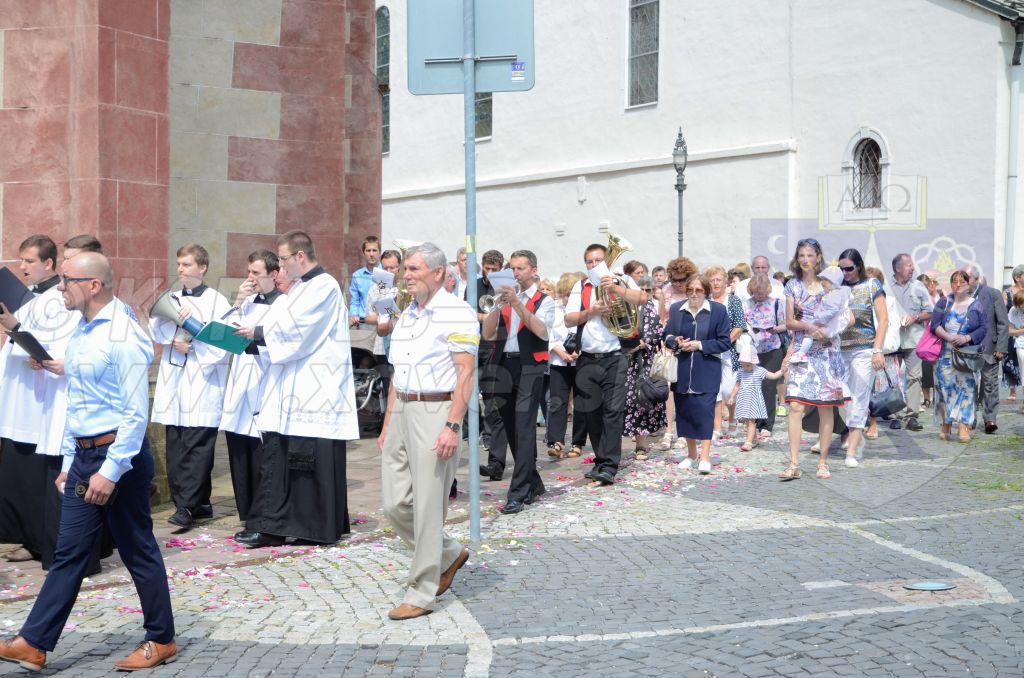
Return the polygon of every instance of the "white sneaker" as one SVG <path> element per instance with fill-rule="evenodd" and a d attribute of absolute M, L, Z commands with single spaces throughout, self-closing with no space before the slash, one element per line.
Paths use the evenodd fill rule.
<path fill-rule="evenodd" d="M 846 467 L 853 468 L 859 466 L 859 461 L 855 458 L 857 457 L 847 456 L 845 462 Z"/>
<path fill-rule="evenodd" d="M 794 351 L 791 356 L 789 362 L 793 364 L 797 364 L 806 363 L 808 360 L 808 355 L 800 351 Z"/>
<path fill-rule="evenodd" d="M 699 473 L 704 474 L 710 474 L 712 467 L 710 461 L 705 461 L 701 460 L 698 465 L 698 469 Z"/>
<path fill-rule="evenodd" d="M 692 466 L 692 461 L 688 456 L 681 461 L 677 464 L 677 468 L 684 470 L 691 470 Z"/>

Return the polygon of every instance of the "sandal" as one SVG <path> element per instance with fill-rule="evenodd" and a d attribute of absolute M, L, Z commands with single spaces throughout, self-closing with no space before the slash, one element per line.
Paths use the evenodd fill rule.
<path fill-rule="evenodd" d="M 635 450 L 635 459 L 638 461 L 646 461 L 648 458 L 648 449 L 643 447 L 637 447 Z"/>
<path fill-rule="evenodd" d="M 582 447 L 578 445 L 573 445 L 570 451 L 567 453 L 567 457 L 574 458 L 582 456 Z"/>
<path fill-rule="evenodd" d="M 831 477 L 831 474 L 827 465 L 823 464 L 819 464 L 816 473 L 816 477 L 820 479 L 827 479 Z"/>
<path fill-rule="evenodd" d="M 672 446 L 672 450 L 681 450 L 686 449 L 686 439 L 679 436 L 675 441 Z"/>
<path fill-rule="evenodd" d="M 757 444 L 755 441 L 754 443 L 748 442 L 744 442 L 740 447 L 741 451 L 747 452 L 752 450 Z"/>
<path fill-rule="evenodd" d="M 668 431 L 666 431 L 657 444 L 657 447 L 662 450 L 667 450 L 671 449 L 673 441 L 673 435 Z"/>
<path fill-rule="evenodd" d="M 560 442 L 553 442 L 548 447 L 548 454 L 550 458 L 554 460 L 559 459 L 565 458 L 567 456 L 563 450 L 563 444 Z"/>
<path fill-rule="evenodd" d="M 785 481 L 797 479 L 801 478 L 801 469 L 797 466 L 792 464 L 778 475 L 781 480 Z"/>
<path fill-rule="evenodd" d="M 941 424 L 938 436 L 939 440 L 945 441 L 948 440 L 951 432 L 951 424 Z"/>

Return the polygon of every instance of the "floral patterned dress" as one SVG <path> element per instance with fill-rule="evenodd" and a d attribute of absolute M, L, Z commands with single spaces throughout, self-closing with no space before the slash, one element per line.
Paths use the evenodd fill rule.
<path fill-rule="evenodd" d="M 975 395 L 977 387 L 977 374 L 973 372 L 965 372 L 954 369 L 952 365 L 952 346 L 944 341 L 942 350 L 935 364 L 936 389 L 938 393 L 936 400 L 936 421 L 940 424 L 959 424 L 972 425 L 975 421 Z M 967 321 L 967 312 L 959 313 L 950 307 L 943 326 L 950 335 L 960 334 L 960 329 Z"/>
<path fill-rule="evenodd" d="M 821 341 L 816 340 L 812 342 L 807 362 L 789 365 L 786 401 L 801 403 L 812 406 L 839 406 L 850 399 L 844 392 L 844 384 L 846 376 L 846 366 L 841 354 L 838 337 Z M 825 289 L 812 295 L 800 279 L 794 278 L 785 286 L 787 298 L 793 299 L 794 307 L 802 310 L 809 315 L 813 315 L 825 296 Z M 793 344 L 798 346 L 804 340 L 805 332 L 796 330 L 793 334 Z"/>
<path fill-rule="evenodd" d="M 641 338 L 646 346 L 630 355 L 626 376 L 626 384 L 627 388 L 624 430 L 626 436 L 650 435 L 667 427 L 666 403 L 659 403 L 653 407 L 641 405 L 637 396 L 638 384 L 648 377 L 655 355 L 661 344 L 662 325 L 656 303 L 651 300 L 641 310 Z"/>

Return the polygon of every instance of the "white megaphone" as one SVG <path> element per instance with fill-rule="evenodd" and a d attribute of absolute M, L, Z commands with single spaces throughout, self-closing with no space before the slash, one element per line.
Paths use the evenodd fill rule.
<path fill-rule="evenodd" d="M 150 312 L 150 316 L 164 319 L 171 322 L 194 337 L 199 334 L 202 329 L 204 324 L 195 318 L 191 317 L 183 321 L 179 317 L 180 302 L 170 289 L 162 294 L 156 300 Z"/>

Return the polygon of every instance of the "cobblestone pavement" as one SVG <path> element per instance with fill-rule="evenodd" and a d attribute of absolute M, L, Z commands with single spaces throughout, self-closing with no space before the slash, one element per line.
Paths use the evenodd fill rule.
<path fill-rule="evenodd" d="M 830 480 L 814 479 L 815 456 L 806 455 L 802 480 L 782 484 L 775 476 L 786 460 L 783 436 L 743 453 L 732 440 L 716 446 L 714 473 L 703 477 L 677 467 L 677 453 L 654 454 L 648 462 L 626 462 L 615 485 L 605 488 L 584 481 L 588 459 L 540 461 L 549 492 L 517 516 L 498 514 L 508 481 L 483 483 L 483 539 L 431 616 L 393 623 L 385 615 L 401 598 L 410 554 L 380 520 L 379 475 L 374 440 L 349 446 L 350 507 L 356 520 L 353 535 L 330 549 L 295 546 L 249 551 L 229 539 L 237 528 L 222 457 L 216 470 L 217 518 L 186 534 L 172 534 L 159 511 L 156 531 L 165 551 L 177 624 L 180 660 L 151 672 L 154 676 L 387 675 L 410 676 L 836 675 L 867 676 L 1024 676 L 1024 545 L 1024 416 L 1005 406 L 997 436 L 980 435 L 969 445 L 937 441 L 933 425 L 920 434 L 886 430 L 868 446 L 861 467 L 847 470 L 837 449 Z M 131 651 L 143 634 L 137 596 L 116 559 L 86 585 L 46 671 L 78 676 L 107 675 L 113 660 Z M 11 636 L 25 618 L 42 577 L 35 563 L 0 567 L 0 632 Z M 450 511 L 450 530 L 468 543 L 468 513 L 464 491 Z M 937 579 L 957 585 L 944 593 L 911 592 L 904 583 Z M 464 461 L 459 490 L 469 489 Z M 0 674 L 21 672 L 15 665 L 2 665 Z"/>

